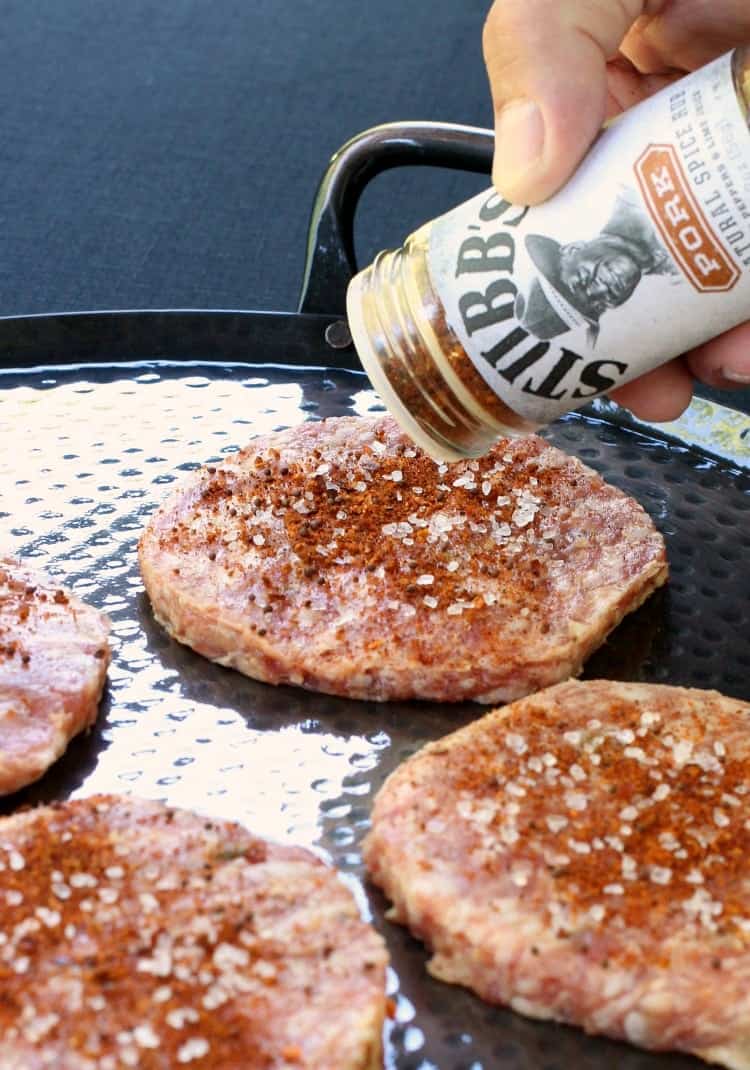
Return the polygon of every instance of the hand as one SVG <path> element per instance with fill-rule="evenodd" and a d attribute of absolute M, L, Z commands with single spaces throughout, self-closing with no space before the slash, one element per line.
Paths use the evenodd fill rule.
<path fill-rule="evenodd" d="M 534 205 L 552 194 L 572 175 L 605 120 L 737 45 L 750 43 L 750 4 L 745 0 L 496 0 L 485 25 L 484 50 L 493 99 L 497 147 L 492 181 L 508 200 Z M 750 387 L 750 323 L 745 323 L 685 355 L 612 392 L 614 399 L 648 421 L 675 419 L 690 403 L 693 376 L 717 388 Z"/>

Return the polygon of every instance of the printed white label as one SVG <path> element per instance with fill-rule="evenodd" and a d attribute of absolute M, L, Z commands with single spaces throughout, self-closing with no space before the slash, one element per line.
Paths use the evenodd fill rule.
<path fill-rule="evenodd" d="M 485 381 L 515 412 L 540 424 L 632 379 L 750 317 L 750 131 L 733 83 L 731 53 L 666 89 L 622 117 L 602 134 L 570 183 L 552 199 L 531 209 L 510 204 L 490 189 L 435 221 L 430 232 L 429 271 L 450 325 Z"/>

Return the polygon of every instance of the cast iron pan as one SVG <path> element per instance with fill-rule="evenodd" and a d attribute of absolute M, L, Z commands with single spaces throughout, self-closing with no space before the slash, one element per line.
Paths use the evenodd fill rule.
<path fill-rule="evenodd" d="M 2 809 L 100 791 L 129 792 L 243 821 L 260 835 L 310 845 L 335 862 L 387 939 L 394 964 L 389 981 L 397 1013 L 386 1034 L 386 1064 L 400 1070 L 665 1070 L 702 1065 L 683 1057 L 650 1055 L 564 1027 L 529 1021 L 430 979 L 424 971 L 425 952 L 403 930 L 384 922 L 384 902 L 363 880 L 359 845 L 367 825 L 371 798 L 389 771 L 427 740 L 439 737 L 482 713 L 481 707 L 420 703 L 377 705 L 262 685 L 210 663 L 169 639 L 153 621 L 136 566 L 136 542 L 144 522 L 185 470 L 232 453 L 257 433 L 331 415 L 370 411 L 381 407 L 356 361 L 343 317 L 345 287 L 353 269 L 352 223 L 357 197 L 373 174 L 400 163 L 434 163 L 489 172 L 493 140 L 487 131 L 414 123 L 377 128 L 351 141 L 334 158 L 316 198 L 299 312 L 137 311 L 0 319 L 0 547 L 45 567 L 111 616 L 115 654 L 99 720 L 91 735 L 73 742 L 64 758 L 36 785 L 3 801 Z M 559 421 L 546 432 L 552 442 L 577 455 L 642 502 L 666 537 L 672 572 L 671 584 L 625 621 L 588 664 L 587 675 L 717 688 L 750 700 L 750 466 L 720 458 L 722 440 L 747 434 L 749 428 L 726 410 L 706 409 L 718 447 L 707 451 L 673 430 L 660 435 L 601 405 Z"/>

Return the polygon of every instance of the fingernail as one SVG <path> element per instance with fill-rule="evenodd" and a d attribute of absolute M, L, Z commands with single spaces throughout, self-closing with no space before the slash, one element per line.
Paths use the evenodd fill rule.
<path fill-rule="evenodd" d="M 739 385 L 750 385 L 750 371 L 744 372 L 737 369 L 722 367 L 721 369 L 721 373 L 724 379 L 732 383 Z"/>
<path fill-rule="evenodd" d="M 523 179 L 542 154 L 545 137 L 544 120 L 539 106 L 531 100 L 521 99 L 510 102 L 502 108 L 496 119 L 496 145 L 493 178 L 500 187 L 514 188 L 523 184 Z"/>

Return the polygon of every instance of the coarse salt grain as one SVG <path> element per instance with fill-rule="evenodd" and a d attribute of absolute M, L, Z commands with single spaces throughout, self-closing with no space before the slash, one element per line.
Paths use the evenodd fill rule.
<path fill-rule="evenodd" d="M 671 869 L 667 867 L 655 866 L 650 866 L 649 875 L 652 882 L 661 885 L 666 885 L 670 883 L 672 875 Z"/>
<path fill-rule="evenodd" d="M 431 586 L 434 582 L 434 576 L 431 574 L 420 574 L 416 580 L 416 584 L 420 586 Z"/>
<path fill-rule="evenodd" d="M 265 537 L 260 533 L 256 533 L 253 537 L 253 543 L 257 546 L 263 546 L 265 543 Z"/>
<path fill-rule="evenodd" d="M 203 1038 L 192 1038 L 187 1041 L 178 1049 L 177 1056 L 178 1063 L 186 1063 L 202 1057 L 208 1053 L 209 1049 L 209 1043 Z"/>
<path fill-rule="evenodd" d="M 219 970 L 224 971 L 247 966 L 249 962 L 249 955 L 247 951 L 234 945 L 225 942 L 218 945 L 213 954 L 213 961 Z"/>
<path fill-rule="evenodd" d="M 681 765 L 688 761 L 692 754 L 693 748 L 693 744 L 688 740 L 678 741 L 673 748 L 673 759 L 676 764 Z"/>
<path fill-rule="evenodd" d="M 42 1039 L 59 1023 L 60 1017 L 54 1013 L 49 1014 L 36 1017 L 27 1025 L 23 1029 L 25 1038 L 33 1044 L 37 1044 Z"/>
<path fill-rule="evenodd" d="M 588 805 L 588 799 L 583 793 L 570 791 L 565 794 L 565 802 L 569 809 L 576 811 L 582 811 L 586 809 Z"/>
<path fill-rule="evenodd" d="M 160 1040 L 150 1024 L 146 1023 L 136 1026 L 133 1032 L 134 1040 L 139 1047 L 147 1049 L 154 1049 L 160 1047 Z"/>
<path fill-rule="evenodd" d="M 680 846 L 679 842 L 671 832 L 665 831 L 659 835 L 658 839 L 660 844 L 665 850 L 672 851 L 678 850 Z"/>
<path fill-rule="evenodd" d="M 635 880 L 637 873 L 637 865 L 635 859 L 627 855 L 623 855 L 621 859 L 621 867 L 623 877 L 628 880 Z"/>
<path fill-rule="evenodd" d="M 208 1010 L 214 1010 L 228 1002 L 230 997 L 227 991 L 219 984 L 213 984 L 207 990 L 203 998 L 202 1003 L 203 1007 Z"/>
<path fill-rule="evenodd" d="M 384 535 L 408 536 L 412 533 L 414 529 L 412 525 L 406 521 L 390 523 L 382 525 L 381 530 Z"/>
<path fill-rule="evenodd" d="M 72 873 L 69 879 L 69 883 L 72 887 L 79 888 L 91 888 L 96 887 L 98 883 L 97 879 L 90 874 L 82 872 Z"/>
<path fill-rule="evenodd" d="M 568 823 L 568 819 L 561 815 L 548 815 L 546 818 L 546 823 L 549 829 L 554 835 L 566 827 Z"/>
<path fill-rule="evenodd" d="M 165 1017 L 166 1023 L 172 1028 L 178 1030 L 183 1028 L 186 1024 L 195 1022 L 199 1020 L 199 1014 L 193 1007 L 182 1007 L 170 1010 Z"/>
<path fill-rule="evenodd" d="M 522 735 L 515 733 L 507 733 L 505 739 L 507 746 L 518 755 L 522 755 L 527 751 L 528 747 L 525 739 Z"/>
<path fill-rule="evenodd" d="M 516 508 L 511 517 L 511 522 L 520 528 L 527 527 L 533 520 L 539 507 L 528 503 L 524 503 Z"/>
<path fill-rule="evenodd" d="M 426 595 L 423 599 L 424 603 L 427 607 L 432 609 L 437 608 L 438 604 L 438 599 L 430 595 Z"/>
<path fill-rule="evenodd" d="M 45 907 L 40 907 L 36 909 L 35 914 L 47 928 L 54 928 L 60 924 L 61 916 L 59 912 L 55 910 L 51 910 Z"/>

